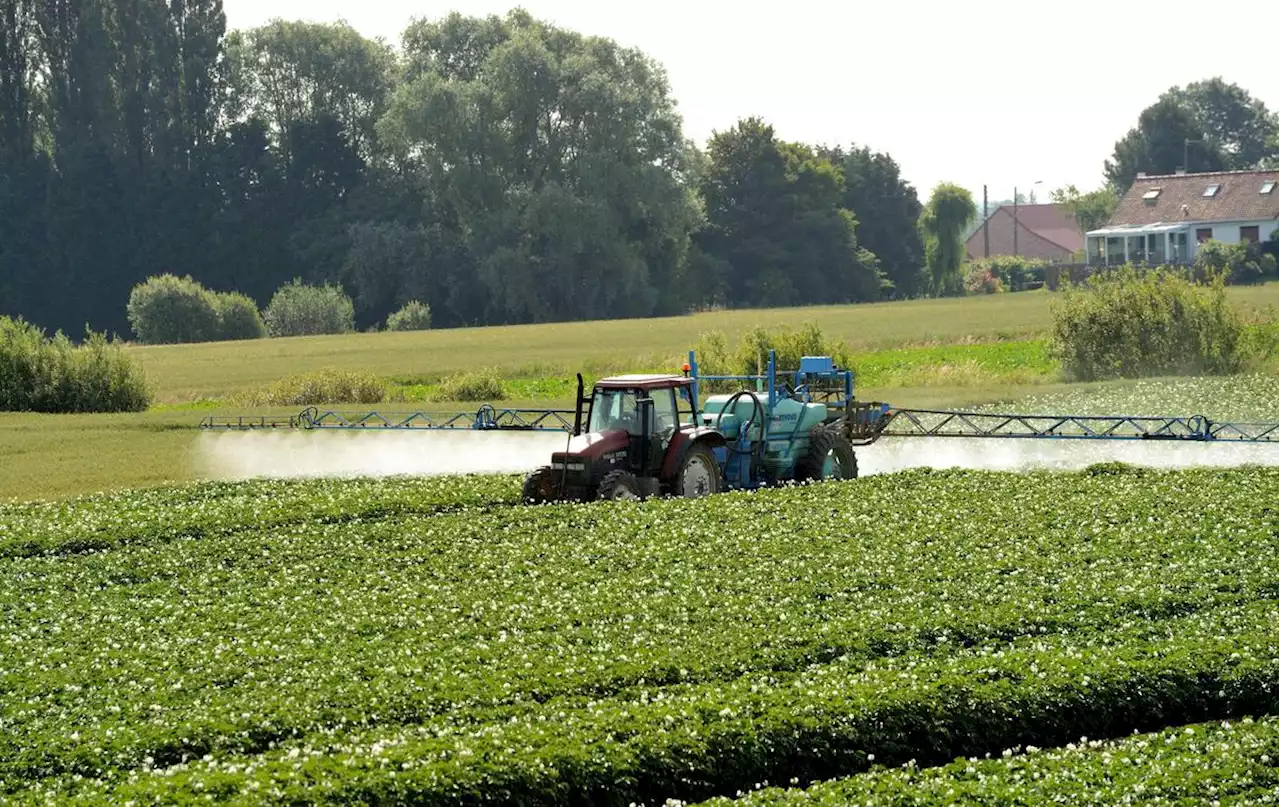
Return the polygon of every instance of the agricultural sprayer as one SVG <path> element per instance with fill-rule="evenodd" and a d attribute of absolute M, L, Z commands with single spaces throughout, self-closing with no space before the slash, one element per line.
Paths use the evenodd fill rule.
<path fill-rule="evenodd" d="M 632 499 L 666 495 L 690 497 L 794 482 L 857 477 L 856 447 L 900 437 L 1180 441 L 1207 443 L 1277 443 L 1277 423 L 1216 422 L 1202 416 L 1179 417 L 1013 414 L 902 408 L 854 399 L 854 371 L 837 367 L 831 357 L 803 357 L 797 369 L 779 370 L 773 350 L 759 375 L 703 375 L 692 350 L 680 374 L 622 375 L 598 380 L 588 396 L 580 373 L 574 410 L 497 408 L 487 404 L 473 413 L 430 414 L 426 412 L 346 414 L 309 407 L 293 417 L 206 417 L 199 426 L 207 431 L 272 429 L 558 431 L 566 434 L 565 449 L 553 452 L 548 463 L 528 474 L 522 496 L 529 503 L 563 500 Z M 740 388 L 702 396 L 702 385 Z"/>

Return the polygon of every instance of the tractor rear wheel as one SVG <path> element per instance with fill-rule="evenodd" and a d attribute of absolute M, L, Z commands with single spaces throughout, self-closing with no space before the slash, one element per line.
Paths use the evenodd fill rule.
<path fill-rule="evenodd" d="M 632 473 L 622 470 L 614 470 L 604 476 L 597 488 L 596 499 L 601 500 L 624 501 L 638 501 L 642 498 L 638 481 Z"/>
<path fill-rule="evenodd" d="M 538 504 L 554 501 L 559 498 L 559 487 L 554 470 L 548 466 L 543 466 L 528 474 L 523 485 L 521 499 L 524 504 Z"/>
<path fill-rule="evenodd" d="M 795 475 L 796 481 L 841 480 L 856 478 L 858 474 L 857 461 L 852 444 L 837 432 L 818 427 L 811 433 L 809 451 L 797 461 Z"/>
<path fill-rule="evenodd" d="M 722 488 L 720 468 L 709 448 L 705 445 L 695 444 L 687 453 L 674 480 L 674 493 L 680 497 L 692 498 L 719 493 Z"/>

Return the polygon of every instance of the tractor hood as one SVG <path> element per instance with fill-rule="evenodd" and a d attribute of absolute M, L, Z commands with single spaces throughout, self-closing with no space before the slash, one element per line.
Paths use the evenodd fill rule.
<path fill-rule="evenodd" d="M 600 459 L 604 454 L 619 451 L 627 451 L 630 445 L 630 437 L 626 430 L 609 430 L 604 432 L 590 433 L 573 436 L 568 443 L 567 451 L 555 452 L 552 456 L 552 461 L 564 461 L 566 457 L 593 460 Z"/>

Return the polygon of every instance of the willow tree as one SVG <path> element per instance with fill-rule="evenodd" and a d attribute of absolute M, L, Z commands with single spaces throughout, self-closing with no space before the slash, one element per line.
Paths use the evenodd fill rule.
<path fill-rule="evenodd" d="M 935 187 L 920 216 L 919 227 L 924 244 L 930 291 L 935 295 L 958 294 L 962 286 L 961 270 L 964 260 L 965 228 L 978 213 L 970 192 L 956 184 L 943 182 Z"/>

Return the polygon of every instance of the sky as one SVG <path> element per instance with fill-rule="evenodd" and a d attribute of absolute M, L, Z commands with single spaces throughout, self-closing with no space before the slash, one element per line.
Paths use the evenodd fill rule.
<path fill-rule="evenodd" d="M 923 199 L 939 181 L 955 182 L 969 189 L 980 207 L 984 183 L 993 202 L 1033 187 L 1042 202 L 1051 190 L 1072 183 L 1083 191 L 1101 185 L 1103 164 L 1143 110 L 1169 87 L 1218 75 L 1241 86 L 1274 111 L 1280 108 L 1280 75 L 1264 34 L 1249 36 L 1250 20 L 1270 31 L 1276 19 L 1274 0 L 1233 0 L 1229 14 L 1206 13 L 1204 3 L 1077 0 L 1070 2 L 831 2 L 795 0 L 743 9 L 742 4 L 722 1 L 492 0 L 223 0 L 229 28 L 253 27 L 275 17 L 329 22 L 342 19 L 364 34 L 398 44 L 405 25 L 413 18 L 439 19 L 452 11 L 474 16 L 504 14 L 516 4 L 545 21 L 641 49 L 664 66 L 688 136 L 703 146 L 714 131 L 729 129 L 740 118 L 757 115 L 772 125 L 780 138 L 813 144 L 866 146 L 891 154 Z"/>

